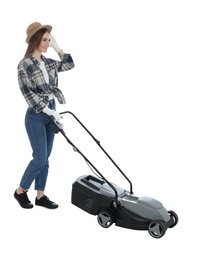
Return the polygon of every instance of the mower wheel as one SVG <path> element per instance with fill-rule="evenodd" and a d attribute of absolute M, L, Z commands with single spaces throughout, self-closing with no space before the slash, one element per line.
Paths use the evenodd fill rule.
<path fill-rule="evenodd" d="M 148 231 L 151 236 L 155 238 L 162 238 L 160 237 L 164 236 L 165 232 L 166 232 L 166 228 L 163 222 L 161 221 L 151 221 L 148 227 Z"/>
<path fill-rule="evenodd" d="M 173 228 L 178 222 L 178 215 L 173 211 L 168 211 L 168 212 L 170 216 L 173 220 L 173 224 L 170 226 L 169 227 L 169 228 Z"/>
<path fill-rule="evenodd" d="M 97 217 L 97 220 L 100 225 L 104 228 L 108 228 L 109 227 L 115 222 L 115 218 L 113 213 L 109 210 L 108 209 L 104 209 L 100 211 Z"/>

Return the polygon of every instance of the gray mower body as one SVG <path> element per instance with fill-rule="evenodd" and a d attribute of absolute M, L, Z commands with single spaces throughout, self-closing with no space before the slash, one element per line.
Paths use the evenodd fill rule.
<path fill-rule="evenodd" d="M 117 226 L 138 230 L 148 230 L 150 235 L 155 238 L 159 238 L 163 236 L 168 228 L 174 227 L 178 221 L 178 217 L 175 212 L 166 210 L 162 203 L 155 199 L 147 196 L 143 196 L 139 197 L 135 196 L 128 191 L 112 183 L 113 188 L 101 178 L 90 175 L 79 176 L 72 186 L 72 194 L 71 203 L 93 215 L 97 215 L 98 222 L 102 227 L 107 228 L 114 223 Z M 114 188 L 117 193 L 117 201 L 115 201 L 115 197 Z"/>

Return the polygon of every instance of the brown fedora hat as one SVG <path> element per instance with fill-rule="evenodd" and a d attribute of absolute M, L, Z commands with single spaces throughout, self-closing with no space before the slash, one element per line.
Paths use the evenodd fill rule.
<path fill-rule="evenodd" d="M 27 34 L 26 43 L 29 43 L 30 38 L 39 30 L 43 28 L 46 28 L 50 33 L 52 29 L 52 26 L 48 25 L 43 25 L 38 22 L 35 22 L 31 24 L 27 27 L 26 34 Z"/>

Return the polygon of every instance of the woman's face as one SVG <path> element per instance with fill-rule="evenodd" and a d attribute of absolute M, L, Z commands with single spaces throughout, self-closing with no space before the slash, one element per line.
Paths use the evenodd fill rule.
<path fill-rule="evenodd" d="M 45 52 L 46 53 L 49 46 L 50 39 L 50 35 L 47 31 L 43 36 L 41 41 L 38 47 L 38 50 L 41 52 Z"/>

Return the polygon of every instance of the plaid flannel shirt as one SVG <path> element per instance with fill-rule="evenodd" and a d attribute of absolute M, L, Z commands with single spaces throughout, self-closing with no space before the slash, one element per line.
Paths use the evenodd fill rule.
<path fill-rule="evenodd" d="M 66 71 L 71 69 L 75 66 L 72 58 L 70 54 L 65 54 L 60 56 L 59 54 L 60 60 L 54 60 L 49 58 L 45 58 L 42 54 L 42 58 L 45 64 L 45 66 L 49 76 L 49 84 L 45 81 L 43 73 L 39 66 L 39 62 L 32 56 L 22 59 L 19 63 L 17 68 L 18 70 L 18 81 L 20 89 L 23 95 L 29 106 L 29 107 L 33 108 L 34 112 L 38 113 L 42 111 L 48 104 L 49 100 L 49 96 L 52 92 L 57 99 L 59 103 L 64 104 L 65 102 L 65 98 L 62 92 L 58 87 L 58 72 Z"/>

